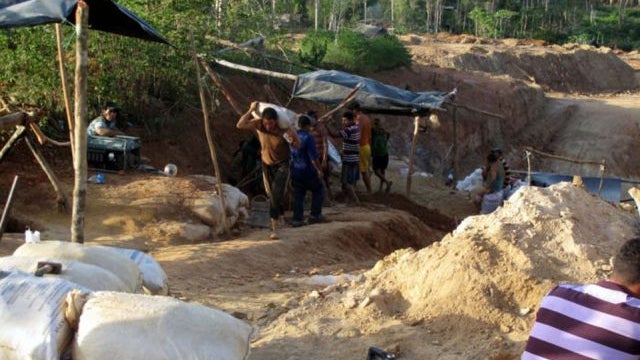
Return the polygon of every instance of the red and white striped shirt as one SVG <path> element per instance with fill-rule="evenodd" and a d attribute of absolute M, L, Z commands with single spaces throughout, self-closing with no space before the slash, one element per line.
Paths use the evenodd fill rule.
<path fill-rule="evenodd" d="M 524 352 L 521 359 L 526 360 L 551 359 L 575 360 L 590 359 L 613 359 L 617 360 L 640 359 L 640 299 L 631 294 L 625 287 L 609 281 L 602 281 L 596 284 L 580 285 L 560 284 L 543 298 Z"/>

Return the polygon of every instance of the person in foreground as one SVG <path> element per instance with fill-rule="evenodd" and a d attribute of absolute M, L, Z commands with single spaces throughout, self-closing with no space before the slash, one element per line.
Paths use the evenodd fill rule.
<path fill-rule="evenodd" d="M 525 360 L 536 359 L 640 359 L 640 238 L 633 238 L 624 243 L 614 258 L 612 275 L 609 280 L 604 280 L 594 284 L 579 285 L 561 284 L 552 289 L 542 300 L 524 352 L 521 358 Z"/>
<path fill-rule="evenodd" d="M 116 123 L 119 112 L 119 108 L 115 104 L 111 102 L 107 102 L 101 111 L 101 115 L 94 119 L 89 125 L 87 129 L 87 134 L 91 136 L 111 136 L 124 135 L 124 133 L 116 127 Z"/>

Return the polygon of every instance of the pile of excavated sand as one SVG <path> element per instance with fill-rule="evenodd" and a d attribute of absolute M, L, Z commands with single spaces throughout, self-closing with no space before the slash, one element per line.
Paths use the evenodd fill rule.
<path fill-rule="evenodd" d="M 607 276 L 611 268 L 610 259 L 624 241 L 634 234 L 635 220 L 634 215 L 623 211 L 584 190 L 569 183 L 561 183 L 547 188 L 523 187 L 493 214 L 474 216 L 465 219 L 453 233 L 447 235 L 439 242 L 418 251 L 408 249 L 396 251 L 380 261 L 358 281 L 325 289 L 302 300 L 298 308 L 290 312 L 270 330 L 281 334 L 306 330 L 323 334 L 323 327 L 316 322 L 329 318 L 342 318 L 363 333 L 371 333 L 381 329 L 376 325 L 380 319 L 403 319 L 409 323 L 446 321 L 448 325 L 467 328 L 473 324 L 481 327 L 498 328 L 503 332 L 527 333 L 541 297 L 557 282 L 591 282 Z M 325 331 L 336 331 L 330 327 Z"/>
<path fill-rule="evenodd" d="M 560 282 L 592 282 L 606 276 L 611 268 L 610 259 L 623 241 L 634 235 L 635 222 L 632 216 L 584 190 L 569 183 L 561 183 L 548 188 L 524 187 L 492 215 L 469 217 L 463 221 L 453 233 L 448 235 L 439 243 L 414 253 L 400 252 L 385 258 L 366 274 L 367 280 L 362 289 L 380 294 L 389 294 L 406 302 L 405 316 L 415 319 L 457 314 L 493 325 L 526 326 L 521 320 L 536 307 L 541 297 L 554 284 Z"/>

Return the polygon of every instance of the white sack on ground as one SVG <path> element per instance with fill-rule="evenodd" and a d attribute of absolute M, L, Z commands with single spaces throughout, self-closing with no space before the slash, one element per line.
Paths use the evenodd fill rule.
<path fill-rule="evenodd" d="M 88 295 L 84 306 L 80 309 L 79 326 L 73 345 L 73 360 L 142 359 L 239 360 L 247 359 L 249 355 L 250 341 L 253 331 L 250 325 L 222 311 L 196 304 L 186 303 L 170 297 L 110 292 L 96 292 Z M 74 300 L 70 303 L 82 304 L 83 300 Z"/>
<path fill-rule="evenodd" d="M 58 278 L 72 282 L 94 291 L 120 291 L 124 292 L 128 291 L 127 285 L 114 274 L 107 270 L 97 266 L 77 261 L 50 257 L 6 256 L 8 257 L 0 257 L 0 271 L 20 271 L 31 274 L 35 273 L 37 269 L 37 262 L 42 261 L 60 263 L 62 267 L 60 274 L 45 274 L 44 277 Z"/>
<path fill-rule="evenodd" d="M 220 235 L 225 231 L 222 216 L 222 208 L 218 194 L 213 194 L 208 196 L 187 201 L 186 204 L 201 221 L 211 227 L 214 234 Z M 248 197 L 237 188 L 227 184 L 222 184 L 225 203 L 226 216 L 230 226 L 234 226 L 238 222 L 245 221 L 248 217 L 250 204 Z M 215 178 L 213 177 L 199 175 L 196 177 L 203 178 L 210 183 L 215 184 Z"/>
<path fill-rule="evenodd" d="M 284 107 L 270 103 L 262 102 L 258 102 L 258 109 L 252 113 L 253 118 L 257 119 L 261 118 L 261 115 L 264 110 L 269 107 L 273 108 L 278 114 L 278 126 L 282 129 L 287 129 L 290 127 L 297 127 L 296 120 L 297 122 L 297 113 Z"/>
<path fill-rule="evenodd" d="M 127 292 L 140 292 L 142 288 L 142 275 L 136 264 L 127 257 L 116 252 L 95 246 L 86 246 L 82 244 L 60 241 L 43 241 L 38 243 L 27 243 L 22 245 L 14 251 L 14 256 L 40 257 L 51 257 L 78 261 L 98 266 L 111 272 L 117 276 L 127 287 Z"/>
<path fill-rule="evenodd" d="M 483 184 L 482 173 L 482 169 L 478 168 L 462 180 L 457 182 L 456 189 L 460 191 L 471 191 L 476 188 Z"/>
<path fill-rule="evenodd" d="M 98 246 L 117 252 L 126 256 L 135 263 L 136 263 L 143 277 L 143 287 L 150 293 L 156 295 L 168 295 L 168 278 L 161 266 L 153 257 L 139 250 L 120 248 L 116 247 Z"/>
<path fill-rule="evenodd" d="M 73 332 L 66 321 L 63 312 L 63 306 L 66 294 L 74 289 L 89 291 L 76 284 L 61 279 L 41 278 L 19 272 L 4 273 L 0 271 L 0 359 L 13 360 L 58 360 L 73 336 Z"/>

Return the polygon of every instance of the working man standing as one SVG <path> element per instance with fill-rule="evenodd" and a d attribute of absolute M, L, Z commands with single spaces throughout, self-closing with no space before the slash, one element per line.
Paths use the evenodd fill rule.
<path fill-rule="evenodd" d="M 112 102 L 107 102 L 101 111 L 101 115 L 94 119 L 89 125 L 87 129 L 87 134 L 91 136 L 109 136 L 124 135 L 124 132 L 120 131 L 116 126 L 116 122 L 119 112 L 119 108 Z"/>
<path fill-rule="evenodd" d="M 359 102 L 355 101 L 348 104 L 347 107 L 355 116 L 355 123 L 358 127 L 360 132 L 359 155 L 359 172 L 366 187 L 367 193 L 371 194 L 372 192 L 369 168 L 371 156 L 371 133 L 372 129 L 371 125 L 371 121 L 367 115 L 363 113 Z"/>
<path fill-rule="evenodd" d="M 321 214 L 324 195 L 324 188 L 322 181 L 323 174 L 318 156 L 315 142 L 313 136 L 310 131 L 312 121 L 308 115 L 301 115 L 298 120 L 298 130 L 297 134 L 300 141 L 300 148 L 291 147 L 291 176 L 293 188 L 294 198 L 292 226 L 296 227 L 304 225 L 304 201 L 307 190 L 312 193 L 310 216 L 307 222 L 310 224 L 322 222 L 323 218 Z"/>
<path fill-rule="evenodd" d="M 270 198 L 271 239 L 279 239 L 276 230 L 278 220 L 281 220 L 284 214 L 285 204 L 284 204 L 286 185 L 289 177 L 290 155 L 289 145 L 299 148 L 299 140 L 295 131 L 292 127 L 281 129 L 278 125 L 278 115 L 275 109 L 268 107 L 263 110 L 260 119 L 252 119 L 252 113 L 258 108 L 258 102 L 253 101 L 246 113 L 241 116 L 236 125 L 238 129 L 256 131 L 261 147 L 261 158 L 263 170 L 263 178 L 265 189 Z"/>
<path fill-rule="evenodd" d="M 614 359 L 619 360 L 640 359 L 640 238 L 634 238 L 624 243 L 614 258 L 612 275 L 608 281 L 601 281 L 596 284 L 578 285 L 562 284 L 557 286 L 542 299 L 522 360 L 541 359 Z"/>

